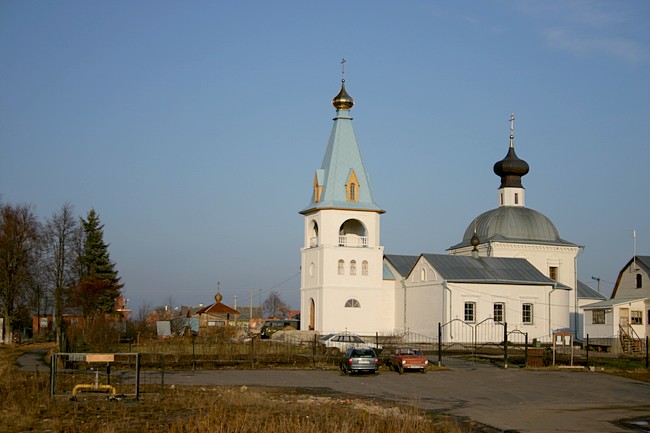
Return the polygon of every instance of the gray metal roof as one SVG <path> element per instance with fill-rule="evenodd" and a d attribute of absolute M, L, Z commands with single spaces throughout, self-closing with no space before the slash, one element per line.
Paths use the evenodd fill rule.
<path fill-rule="evenodd" d="M 464 234 L 462 242 L 449 248 L 452 249 L 469 246 L 475 231 L 481 243 L 496 241 L 519 243 L 531 243 L 549 245 L 563 245 L 574 246 L 576 245 L 561 238 L 558 231 L 549 218 L 537 211 L 525 207 L 515 206 L 502 206 L 485 212 L 474 219 L 468 226 Z"/>
<path fill-rule="evenodd" d="M 385 255 L 384 257 L 393 265 L 400 274 L 403 277 L 407 276 L 419 258 L 419 256 L 403 255 Z"/>
<path fill-rule="evenodd" d="M 559 284 L 547 277 L 524 258 L 477 257 L 434 254 L 423 254 L 423 256 L 445 280 L 452 282 L 507 284 L 540 285 L 552 285 L 564 289 L 570 289 L 569 287 Z"/>
<path fill-rule="evenodd" d="M 577 286 L 577 297 L 580 299 L 600 299 L 604 300 L 609 299 L 604 295 L 595 290 L 583 282 L 578 279 Z"/>

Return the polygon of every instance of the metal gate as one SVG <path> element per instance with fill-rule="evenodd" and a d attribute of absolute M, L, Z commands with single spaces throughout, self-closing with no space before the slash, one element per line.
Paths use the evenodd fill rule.
<path fill-rule="evenodd" d="M 516 354 L 518 356 L 522 354 L 527 359 L 527 334 L 518 330 L 508 331 L 507 323 L 494 320 L 493 318 L 489 318 L 477 323 L 466 322 L 459 319 L 454 319 L 444 324 L 439 324 L 439 338 L 438 361 L 440 365 L 469 366 L 474 365 L 478 358 L 487 359 L 503 362 L 504 366 L 508 366 L 509 356 Z"/>

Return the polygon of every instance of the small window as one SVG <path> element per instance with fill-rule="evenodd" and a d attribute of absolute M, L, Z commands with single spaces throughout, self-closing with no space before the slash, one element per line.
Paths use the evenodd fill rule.
<path fill-rule="evenodd" d="M 468 322 L 475 322 L 476 318 L 475 316 L 476 314 L 476 303 L 474 302 L 465 302 L 464 315 L 465 321 Z"/>
<path fill-rule="evenodd" d="M 533 304 L 528 303 L 524 303 L 522 306 L 522 323 L 527 324 L 533 324 Z"/>
<path fill-rule="evenodd" d="M 558 267 L 554 266 L 550 266 L 552 267 L 549 267 L 549 278 L 555 281 L 558 281 Z"/>
<path fill-rule="evenodd" d="M 355 260 L 351 260 L 350 263 L 350 275 L 356 275 L 356 262 Z"/>
<path fill-rule="evenodd" d="M 338 261 L 338 275 L 344 275 L 345 262 L 342 259 Z"/>
<path fill-rule="evenodd" d="M 519 203 L 519 198 L 518 193 L 515 193 L 514 196 L 514 203 L 517 204 Z"/>
<path fill-rule="evenodd" d="M 362 274 L 363 276 L 367 276 L 368 274 L 368 261 L 364 260 L 362 263 Z"/>
<path fill-rule="evenodd" d="M 345 302 L 345 308 L 360 308 L 360 304 L 358 300 L 352 298 Z"/>
<path fill-rule="evenodd" d="M 639 272 L 639 274 L 636 274 L 636 288 L 638 289 L 642 288 L 642 276 Z"/>
<path fill-rule="evenodd" d="M 634 325 L 641 325 L 643 324 L 642 315 L 642 311 L 631 311 L 631 324 Z"/>
<path fill-rule="evenodd" d="M 606 311 L 603 309 L 599 309 L 597 310 L 593 310 L 592 313 L 592 324 L 606 324 L 605 319 Z"/>
<path fill-rule="evenodd" d="M 349 197 L 350 195 L 350 201 L 356 201 L 356 185 L 355 183 L 351 183 L 350 186 Z"/>
<path fill-rule="evenodd" d="M 503 205 L 503 193 L 501 193 L 500 196 L 500 205 Z"/>
<path fill-rule="evenodd" d="M 426 269 L 422 268 L 421 270 L 421 274 L 420 277 L 421 281 L 426 281 L 427 277 L 426 279 Z"/>
<path fill-rule="evenodd" d="M 495 321 L 500 322 L 505 322 L 505 308 L 503 303 L 494 303 L 493 310 L 493 317 Z"/>

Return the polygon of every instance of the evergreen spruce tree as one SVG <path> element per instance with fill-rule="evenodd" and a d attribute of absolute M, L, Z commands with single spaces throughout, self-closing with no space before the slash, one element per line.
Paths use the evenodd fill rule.
<path fill-rule="evenodd" d="M 116 300 L 123 286 L 114 265 L 110 260 L 108 247 L 103 238 L 103 226 L 100 221 L 99 216 L 92 208 L 85 220 L 81 219 L 84 235 L 83 248 L 80 258 L 81 281 L 77 293 L 77 302 L 87 316 L 93 316 L 103 313 L 111 313 L 115 311 Z"/>

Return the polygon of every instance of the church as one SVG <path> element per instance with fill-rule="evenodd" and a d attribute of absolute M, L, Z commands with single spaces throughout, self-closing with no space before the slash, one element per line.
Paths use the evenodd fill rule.
<path fill-rule="evenodd" d="M 510 123 L 510 140 L 506 156 L 494 165 L 494 172 L 500 179 L 497 197 L 498 206 L 471 219 L 461 241 L 442 254 L 393 255 L 385 253 L 380 238 L 380 219 L 385 211 L 375 202 L 354 131 L 350 113 L 355 101 L 347 92 L 343 78 L 339 93 L 331 100 L 336 112 L 329 140 L 320 168 L 315 171 L 310 203 L 300 212 L 304 217 L 304 244 L 301 250 L 301 329 L 315 330 L 322 334 L 347 331 L 366 336 L 411 333 L 438 338 L 439 326 L 456 321 L 472 326 L 486 322 L 507 323 L 509 329 L 518 330 L 532 338 L 550 341 L 554 332 L 571 330 L 577 336 L 578 311 L 577 290 L 577 257 L 582 247 L 561 238 L 554 224 L 543 214 L 525 206 L 525 190 L 520 180 L 529 172 L 529 165 L 516 155 L 514 143 L 514 114 Z M 454 339 L 451 328 L 443 326 L 442 340 Z"/>

